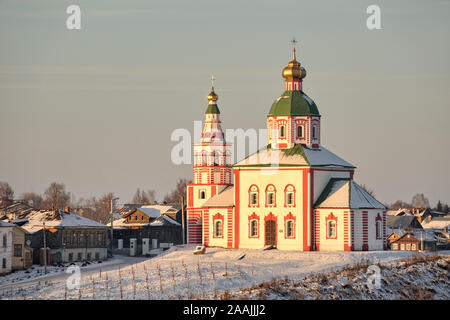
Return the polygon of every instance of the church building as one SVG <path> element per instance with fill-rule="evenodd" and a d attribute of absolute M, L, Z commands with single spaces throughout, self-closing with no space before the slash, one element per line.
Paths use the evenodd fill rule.
<path fill-rule="evenodd" d="M 356 167 L 325 148 L 321 143 L 321 117 L 317 105 L 303 90 L 303 82 L 306 76 L 306 69 L 296 60 L 295 46 L 292 59 L 282 71 L 282 75 L 285 80 L 284 91 L 273 103 L 267 115 L 267 145 L 255 153 L 232 165 L 230 148 L 221 126 L 220 113 L 217 103 L 218 97 L 213 86 L 208 98 L 209 102 L 200 142 L 194 145 L 193 183 L 187 186 L 187 231 L 188 243 L 229 248 L 250 248 L 259 249 L 271 246 L 281 250 L 320 251 L 349 251 L 384 250 L 386 246 L 386 207 L 353 181 L 353 177 Z"/>

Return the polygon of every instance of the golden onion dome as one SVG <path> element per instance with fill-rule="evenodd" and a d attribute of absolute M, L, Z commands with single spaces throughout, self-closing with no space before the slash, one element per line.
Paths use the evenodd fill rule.
<path fill-rule="evenodd" d="M 212 91 L 208 94 L 207 99 L 211 102 L 215 103 L 218 99 L 218 95 L 214 92 L 214 88 L 212 88 Z"/>
<path fill-rule="evenodd" d="M 288 64 L 282 71 L 282 77 L 289 81 L 297 80 L 301 80 L 306 77 L 306 71 L 296 59 L 295 51 L 295 47 L 294 46 L 293 53 L 293 57 L 291 61 Z"/>

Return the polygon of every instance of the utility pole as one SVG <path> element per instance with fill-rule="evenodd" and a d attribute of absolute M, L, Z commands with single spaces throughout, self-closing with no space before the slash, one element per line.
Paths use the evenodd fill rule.
<path fill-rule="evenodd" d="M 184 215 L 185 217 L 184 208 L 184 195 L 182 195 L 181 198 L 181 202 L 182 218 L 182 240 L 183 246 L 185 243 L 185 221 Z"/>
<path fill-rule="evenodd" d="M 113 201 L 120 199 L 117 197 L 115 198 L 111 198 L 110 203 L 110 209 L 111 221 L 110 238 L 110 254 L 112 258 L 113 256 L 113 222 L 114 218 L 113 213 Z"/>
<path fill-rule="evenodd" d="M 44 274 L 47 274 L 47 250 L 46 241 L 46 237 L 45 220 L 43 223 L 43 233 L 44 251 Z"/>

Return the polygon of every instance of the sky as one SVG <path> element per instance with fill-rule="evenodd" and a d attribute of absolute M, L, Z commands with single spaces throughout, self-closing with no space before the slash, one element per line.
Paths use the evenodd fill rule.
<path fill-rule="evenodd" d="M 450 1 L 363 1 L 359 0 L 301 1 L 257 1 L 79 0 L 0 0 L 0 181 L 8 181 L 18 197 L 28 191 L 43 193 L 52 181 L 62 182 L 78 199 L 115 192 L 123 203 L 130 201 L 137 188 L 154 189 L 159 200 L 174 188 L 178 178 L 192 178 L 192 165 L 175 165 L 171 160 L 171 150 L 177 144 L 169 139 L 176 128 L 184 128 L 193 132 L 193 122 L 203 120 L 213 74 L 223 128 L 264 129 L 270 105 L 285 91 L 281 71 L 291 58 L 293 35 L 297 41 L 297 58 L 308 72 L 303 84 L 304 90 L 316 103 L 322 116 L 321 142 L 324 146 L 357 167 L 355 181 L 374 190 L 377 198 L 386 204 L 399 199 L 410 201 L 415 193 L 424 193 L 433 207 L 439 200 L 450 203 L 450 157 L 448 120 L 450 116 Z M 81 7 L 81 30 L 68 30 L 66 8 L 73 3 Z M 373 3 L 381 8 L 381 30 L 368 30 L 366 8 Z"/>

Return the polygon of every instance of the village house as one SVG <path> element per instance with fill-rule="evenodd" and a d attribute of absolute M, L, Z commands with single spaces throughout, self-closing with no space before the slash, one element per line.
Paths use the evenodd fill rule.
<path fill-rule="evenodd" d="M 107 237 L 108 227 L 102 224 L 71 212 L 69 208 L 65 210 L 53 210 L 55 211 L 40 210 L 32 211 L 26 215 L 28 222 L 21 227 L 31 234 L 31 246 L 33 249 L 33 262 L 42 264 L 43 260 L 44 236 L 45 236 L 46 247 L 49 248 L 47 254 L 47 264 L 53 264 L 80 261 L 105 260 L 107 257 Z"/>
<path fill-rule="evenodd" d="M 396 240 L 391 243 L 391 250 L 401 250 L 414 251 L 418 251 L 419 249 L 419 241 L 413 234 L 409 233 L 405 233 L 405 234 Z"/>
<path fill-rule="evenodd" d="M 130 247 L 130 239 L 135 239 L 137 253 L 142 252 L 142 246 L 145 238 L 152 242 L 152 247 L 158 247 L 170 244 L 182 244 L 182 235 L 181 224 L 171 217 L 176 217 L 179 210 L 170 206 L 156 205 L 150 205 L 132 209 L 126 213 L 121 218 L 113 221 L 114 235 L 114 248 L 122 253 L 127 253 Z"/>
<path fill-rule="evenodd" d="M 14 225 L 7 223 L 3 221 L 0 221 L 0 275 L 9 274 L 12 270 L 12 245 L 13 231 Z"/>
<path fill-rule="evenodd" d="M 30 246 L 31 244 L 31 236 L 29 232 L 18 225 L 14 225 L 13 231 L 13 235 L 12 244 L 13 244 L 12 251 L 12 270 L 25 270 L 32 266 L 33 250 Z"/>

